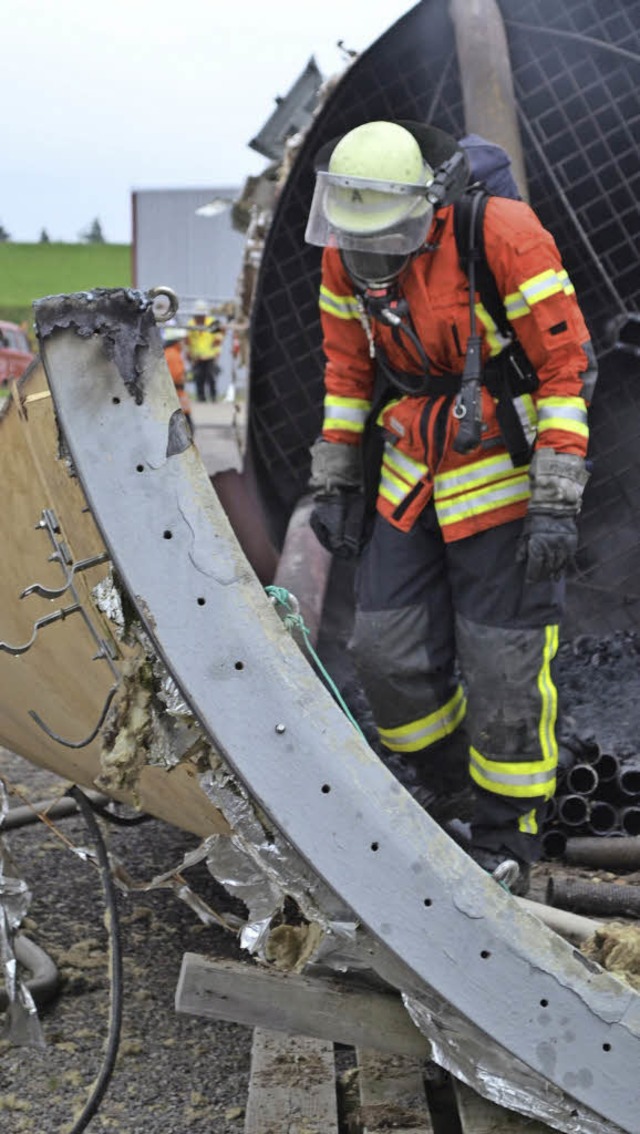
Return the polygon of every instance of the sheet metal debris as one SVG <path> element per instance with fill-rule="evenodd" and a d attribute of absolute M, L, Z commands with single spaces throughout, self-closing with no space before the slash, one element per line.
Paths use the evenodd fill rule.
<path fill-rule="evenodd" d="M 44 1037 L 34 1001 L 30 991 L 20 976 L 14 945 L 15 937 L 30 905 L 31 894 L 25 881 L 19 878 L 16 868 L 7 851 L 0 835 L 0 956 L 8 1001 L 8 1005 L 2 1032 L 3 1037 L 16 1045 L 45 1046 Z M 0 819 L 4 818 L 8 810 L 8 797 L 4 786 L 0 780 Z"/>

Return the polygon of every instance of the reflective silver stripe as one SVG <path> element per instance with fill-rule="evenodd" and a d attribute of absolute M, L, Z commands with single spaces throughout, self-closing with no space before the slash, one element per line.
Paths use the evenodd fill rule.
<path fill-rule="evenodd" d="M 320 286 L 320 300 L 319 305 L 322 310 L 339 318 L 346 319 L 360 319 L 356 298 L 351 295 L 339 296 L 332 293 L 323 285 Z"/>
<path fill-rule="evenodd" d="M 390 442 L 385 443 L 379 486 L 379 493 L 392 504 L 397 505 L 403 500 L 428 471 L 427 466 L 398 451 L 396 447 Z"/>
<path fill-rule="evenodd" d="M 409 486 L 403 481 L 395 477 L 383 464 L 378 489 L 380 495 L 381 495 L 391 503 L 395 505 L 399 504 L 410 491 L 413 486 Z"/>
<path fill-rule="evenodd" d="M 497 479 L 513 475 L 514 467 L 508 453 L 498 456 L 484 459 L 465 466 L 463 468 L 438 474 L 435 479 L 438 498 L 442 501 L 451 495 L 456 495 L 459 491 L 472 488 L 476 485 L 487 484 Z"/>
<path fill-rule="evenodd" d="M 421 478 L 428 470 L 426 464 L 416 461 L 407 455 L 399 451 L 395 446 L 386 441 L 384 449 L 384 455 L 383 460 L 388 463 L 390 467 L 401 475 L 403 475 L 413 483 Z"/>
<path fill-rule="evenodd" d="M 347 420 L 356 424 L 364 425 L 371 405 L 365 401 L 359 402 L 355 399 L 342 399 L 333 395 L 325 397 L 324 406 L 325 422 L 328 417 L 339 417 L 344 420 Z"/>
<path fill-rule="evenodd" d="M 587 438 L 589 434 L 587 411 L 583 398 L 569 398 L 554 397 L 539 400 L 538 407 L 539 432 L 550 429 L 557 429 L 575 433 L 582 437 Z"/>
<path fill-rule="evenodd" d="M 575 288 L 566 270 L 563 269 L 558 272 L 558 277 L 563 287 L 565 294 L 570 295 L 575 294 Z"/>
<path fill-rule="evenodd" d="M 503 301 L 506 313 L 509 320 L 514 321 L 530 313 L 530 308 L 523 296 L 519 292 L 508 295 Z"/>
<path fill-rule="evenodd" d="M 553 269 L 549 269 L 521 283 L 519 289 L 530 307 L 546 298 L 565 290 L 562 281 Z"/>
<path fill-rule="evenodd" d="M 454 498 L 451 502 L 444 504 L 435 496 L 435 506 L 440 525 L 444 526 L 462 521 L 490 511 L 524 501 L 530 497 L 528 472 L 524 471 L 500 486 L 474 490 Z"/>
<path fill-rule="evenodd" d="M 466 700 L 462 687 L 458 686 L 454 694 L 446 704 L 434 712 L 413 722 L 391 729 L 378 728 L 378 732 L 385 745 L 393 751 L 402 752 L 417 751 L 432 744 L 450 734 L 456 729 L 464 717 L 466 710 Z"/>
<path fill-rule="evenodd" d="M 518 824 L 519 829 L 522 833 L 534 835 L 538 834 L 539 829 L 537 819 L 536 810 L 532 809 L 531 811 L 519 817 Z"/>
<path fill-rule="evenodd" d="M 538 403 L 538 416 L 540 421 L 550 418 L 561 418 L 587 425 L 588 419 L 586 407 L 582 399 L 575 399 L 571 401 L 559 398 L 540 399 Z"/>
<path fill-rule="evenodd" d="M 530 444 L 533 442 L 537 434 L 537 423 L 538 419 L 536 409 L 530 394 L 524 394 L 513 399 L 513 405 L 516 410 L 524 432 L 526 440 Z"/>
<path fill-rule="evenodd" d="M 343 430 L 362 434 L 371 403 L 363 399 L 351 398 L 344 398 L 337 395 L 326 395 L 324 402 L 324 411 L 323 430 Z"/>
<path fill-rule="evenodd" d="M 555 781 L 556 769 L 556 763 L 543 760 L 538 761 L 538 770 L 531 771 L 531 763 L 523 764 L 523 771 L 516 771 L 517 764 L 504 764 L 481 757 L 475 748 L 470 747 L 470 768 L 476 782 L 502 786 L 510 789 L 508 793 L 513 795 L 544 794 L 544 791 L 529 792 L 525 789 L 545 787 Z"/>
<path fill-rule="evenodd" d="M 552 624 L 545 627 L 545 641 L 541 666 L 538 676 L 537 684 L 541 699 L 541 713 L 538 732 L 542 754 L 546 762 L 553 764 L 554 769 L 557 763 L 558 749 L 556 733 L 557 707 L 558 699 L 557 690 L 551 672 L 551 664 L 557 653 L 559 642 L 559 630 L 557 625 Z"/>
<path fill-rule="evenodd" d="M 485 330 L 485 336 L 490 349 L 490 356 L 495 357 L 501 353 L 504 348 L 510 344 L 511 339 L 501 334 L 495 322 L 484 306 L 481 302 L 476 302 L 475 307 L 476 313 L 478 318 Z"/>

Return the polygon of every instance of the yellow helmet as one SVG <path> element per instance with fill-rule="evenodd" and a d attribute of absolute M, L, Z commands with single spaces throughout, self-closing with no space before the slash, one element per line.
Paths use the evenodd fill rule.
<path fill-rule="evenodd" d="M 334 229 L 349 233 L 371 234 L 386 231 L 417 215 L 425 219 L 419 226 L 422 233 L 430 221 L 430 207 L 424 195 L 417 193 L 433 181 L 433 171 L 423 157 L 418 143 L 408 130 L 392 122 L 378 121 L 363 124 L 348 133 L 339 141 L 330 158 L 328 169 L 330 181 L 325 195 L 324 208 L 328 220 Z"/>
<path fill-rule="evenodd" d="M 324 147 L 316 161 L 316 184 L 305 236 L 307 242 L 321 246 L 334 246 L 341 249 L 344 262 L 354 279 L 369 284 L 386 282 L 398 275 L 412 254 L 424 243 L 431 224 L 435 205 L 445 203 L 436 175 L 460 151 L 455 140 L 437 128 L 409 122 L 372 121 L 352 129 L 337 142 Z M 455 192 L 459 191 L 466 174 L 460 169 L 455 178 Z"/>

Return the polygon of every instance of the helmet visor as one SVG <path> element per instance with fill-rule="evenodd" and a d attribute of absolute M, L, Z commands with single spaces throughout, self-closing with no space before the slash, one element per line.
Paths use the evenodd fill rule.
<path fill-rule="evenodd" d="M 433 217 L 433 207 L 426 198 L 426 186 L 402 184 L 335 175 L 324 171 L 318 171 L 305 237 L 306 242 L 320 246 L 334 246 L 344 250 L 352 250 L 404 257 L 419 247 L 426 237 Z"/>

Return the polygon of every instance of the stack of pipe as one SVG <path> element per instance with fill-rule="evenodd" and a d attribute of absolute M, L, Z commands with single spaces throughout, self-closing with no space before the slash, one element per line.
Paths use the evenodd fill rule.
<path fill-rule="evenodd" d="M 565 858 L 568 841 L 581 837 L 601 839 L 606 836 L 634 838 L 640 834 L 640 757 L 621 757 L 603 749 L 595 740 L 572 737 L 570 742 L 560 745 L 557 789 L 555 798 L 548 803 L 543 828 L 543 856 L 547 859 Z"/>

